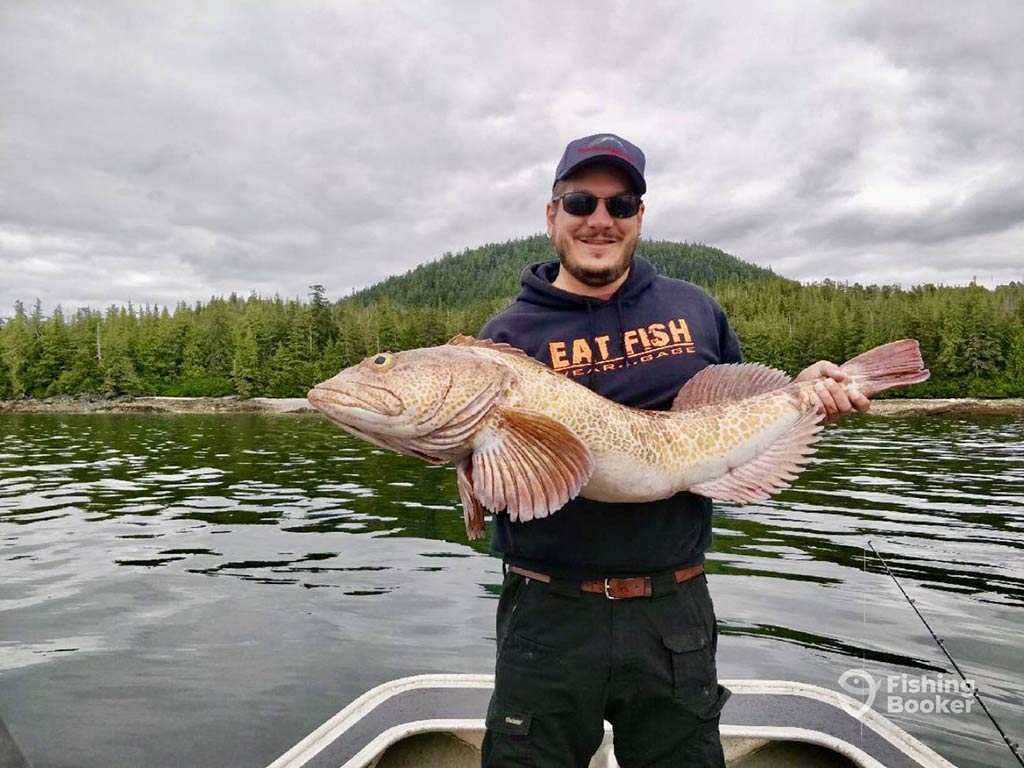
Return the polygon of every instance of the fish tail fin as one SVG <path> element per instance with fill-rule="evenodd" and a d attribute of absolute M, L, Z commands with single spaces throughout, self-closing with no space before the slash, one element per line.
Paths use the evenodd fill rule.
<path fill-rule="evenodd" d="M 864 395 L 869 397 L 896 387 L 912 385 L 926 381 L 931 374 L 925 367 L 920 353 L 918 341 L 914 339 L 904 339 L 873 348 L 849 360 L 840 367 L 849 377 L 849 384 L 857 389 Z"/>

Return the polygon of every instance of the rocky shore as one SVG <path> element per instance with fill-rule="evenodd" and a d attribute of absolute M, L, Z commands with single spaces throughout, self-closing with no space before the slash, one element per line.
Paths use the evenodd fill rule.
<path fill-rule="evenodd" d="M 964 416 L 980 415 L 1024 417 L 1024 398 L 986 399 L 962 398 L 960 399 L 893 399 L 873 401 L 871 411 L 872 415 L 885 416 Z"/>
<path fill-rule="evenodd" d="M 244 398 L 233 396 L 215 398 L 195 397 L 149 397 L 83 395 L 79 396 L 60 396 L 43 399 L 0 400 L 0 413 L 64 413 L 75 414 L 98 413 L 166 413 L 170 414 L 191 413 L 281 414 L 304 413 L 314 413 L 305 398 Z"/>
<path fill-rule="evenodd" d="M 232 396 L 218 398 L 178 397 L 144 397 L 83 395 L 35 399 L 0 400 L 0 413 L 68 413 L 73 414 L 96 413 L 211 413 L 278 414 L 312 413 L 312 409 L 304 398 L 254 398 L 248 399 Z M 983 415 L 1024 417 L 1024 399 L 932 399 L 926 400 L 891 399 L 875 401 L 872 405 L 872 416 L 960 416 Z"/>

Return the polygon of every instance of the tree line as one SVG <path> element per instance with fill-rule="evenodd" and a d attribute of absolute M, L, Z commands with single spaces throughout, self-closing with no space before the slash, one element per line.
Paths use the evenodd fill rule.
<path fill-rule="evenodd" d="M 0 328 L 0 399 L 85 394 L 188 396 L 296 397 L 305 395 L 310 386 L 380 350 L 397 350 L 445 343 L 451 336 L 479 326 L 497 309 L 483 304 L 463 309 L 417 308 L 408 311 L 384 300 L 370 307 L 349 301 L 329 303 L 321 286 L 313 286 L 309 300 L 231 296 L 188 305 L 182 301 L 175 308 L 128 305 L 108 308 L 104 313 L 84 308 L 67 317 L 59 306 L 47 317 L 38 301 L 30 312 L 18 302 L 13 317 Z"/>
<path fill-rule="evenodd" d="M 38 300 L 30 310 L 20 303 L 0 328 L 0 399 L 86 394 L 191 396 L 302 397 L 311 385 L 374 353 L 441 344 L 457 333 L 475 334 L 489 317 L 507 305 L 517 288 L 517 271 L 500 285 L 482 288 L 486 275 L 460 264 L 458 255 L 427 266 L 385 283 L 338 301 L 330 301 L 323 286 L 312 286 L 305 300 L 232 295 L 174 307 L 114 306 L 102 312 L 86 308 L 67 315 L 59 306 L 47 314 Z M 644 249 L 662 271 L 703 284 L 721 302 L 741 342 L 745 358 L 794 373 L 818 359 L 842 361 L 878 344 L 906 337 L 919 339 L 931 381 L 893 394 L 912 397 L 1024 397 L 1024 283 L 1013 283 L 991 290 L 975 285 L 963 287 L 920 286 L 905 291 L 897 287 L 849 285 L 830 282 L 803 286 L 699 245 Z M 522 263 L 541 253 L 532 237 L 514 255 Z M 469 253 L 485 265 L 499 246 L 487 246 Z"/>

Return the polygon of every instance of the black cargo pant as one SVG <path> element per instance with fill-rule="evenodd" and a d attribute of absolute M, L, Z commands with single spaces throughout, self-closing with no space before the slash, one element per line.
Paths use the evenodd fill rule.
<path fill-rule="evenodd" d="M 498 608 L 496 681 L 487 716 L 482 762 L 484 768 L 539 766 L 543 768 L 585 768 L 603 739 L 603 719 L 613 725 L 615 755 L 622 768 L 725 766 L 719 731 L 719 713 L 730 693 L 718 684 L 715 662 L 717 627 L 705 575 L 675 585 L 670 573 L 655 580 L 653 597 L 616 600 L 578 590 L 578 585 L 558 583 L 545 584 L 510 572 L 506 575 Z"/>

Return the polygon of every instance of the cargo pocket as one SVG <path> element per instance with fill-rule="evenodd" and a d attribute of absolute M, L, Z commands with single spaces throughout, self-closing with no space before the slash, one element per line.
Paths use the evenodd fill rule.
<path fill-rule="evenodd" d="M 514 634 L 507 638 L 496 666 L 495 691 L 494 698 L 511 706 L 530 703 L 532 713 L 559 711 L 565 698 L 565 688 L 572 683 L 572 676 L 558 666 L 557 652 Z"/>
<path fill-rule="evenodd" d="M 487 729 L 506 735 L 524 737 L 528 735 L 533 714 L 509 705 L 496 697 L 492 697 L 486 717 L 486 723 Z"/>
<path fill-rule="evenodd" d="M 673 631 L 663 636 L 662 640 L 671 655 L 673 682 L 673 698 L 701 719 L 708 720 L 717 717 L 730 695 L 729 691 L 717 683 L 717 672 L 711 640 L 701 628 L 687 628 Z"/>
<path fill-rule="evenodd" d="M 533 714 L 512 706 L 496 696 L 492 696 L 486 716 L 486 732 L 483 744 L 481 765 L 485 768 L 513 768 L 532 765 L 528 741 Z"/>

